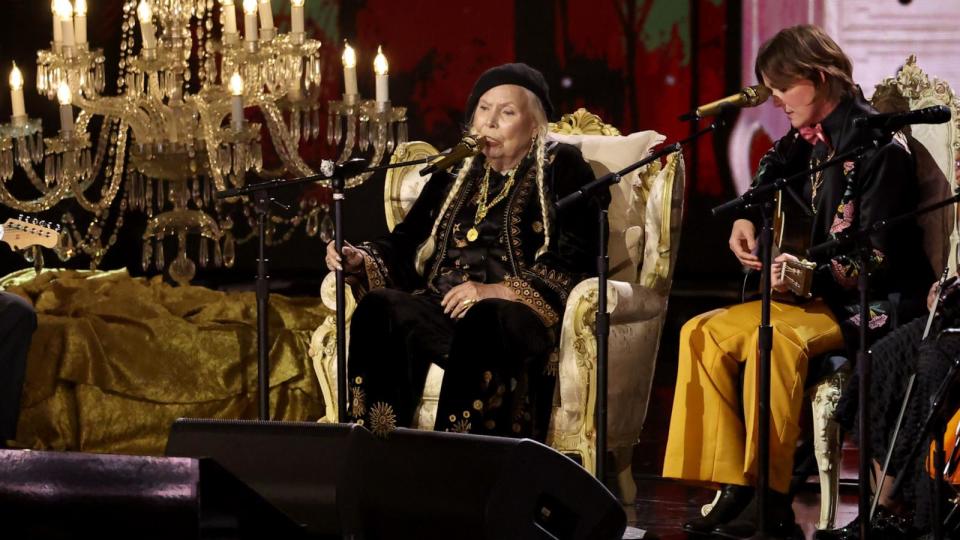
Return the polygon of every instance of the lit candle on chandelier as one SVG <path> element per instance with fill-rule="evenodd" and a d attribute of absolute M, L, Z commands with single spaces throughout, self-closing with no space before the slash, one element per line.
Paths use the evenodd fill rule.
<path fill-rule="evenodd" d="M 382 48 L 378 46 L 378 53 L 375 58 L 374 63 L 374 69 L 376 77 L 376 84 L 375 99 L 377 103 L 384 103 L 389 101 L 388 76 L 388 63 L 386 57 L 382 52 Z"/>
<path fill-rule="evenodd" d="M 221 9 L 224 15 L 225 26 L 224 31 L 226 34 L 233 35 L 237 34 L 236 11 L 234 0 L 222 0 L 221 5 Z"/>
<path fill-rule="evenodd" d="M 62 34 L 61 19 L 59 11 L 60 0 L 52 0 L 51 6 L 53 25 L 53 35 L 54 49 L 58 50 L 62 44 L 63 39 Z"/>
<path fill-rule="evenodd" d="M 261 27 L 264 30 L 272 30 L 274 27 L 271 2 L 270 0 L 259 0 L 259 12 Z"/>
<path fill-rule="evenodd" d="M 73 11 L 73 7 L 69 0 L 58 0 L 58 10 L 61 28 L 61 33 L 64 47 L 72 49 L 76 43 L 74 30 Z"/>
<path fill-rule="evenodd" d="M 243 124 L 243 103 L 242 98 L 244 90 L 244 83 L 239 73 L 235 72 L 231 77 L 229 83 L 229 88 L 231 95 L 231 122 L 232 128 L 236 131 L 242 130 Z"/>
<path fill-rule="evenodd" d="M 86 45 L 87 41 L 87 4 L 86 0 L 75 0 L 74 5 L 74 25 L 77 45 Z"/>
<path fill-rule="evenodd" d="M 257 15 L 257 0 L 243 0 L 243 9 L 245 16 L 244 20 L 245 30 L 245 42 L 258 42 Z"/>
<path fill-rule="evenodd" d="M 74 124 L 72 108 L 72 93 L 69 85 L 65 82 L 61 82 L 57 91 L 57 98 L 60 104 L 60 109 L 61 131 L 65 133 L 72 133 L 74 129 Z"/>
<path fill-rule="evenodd" d="M 141 0 L 138 7 L 137 12 L 141 30 L 143 49 L 154 49 L 156 45 L 156 39 L 155 30 L 153 22 L 153 13 L 150 4 L 147 0 Z"/>
<path fill-rule="evenodd" d="M 344 73 L 345 95 L 357 95 L 358 91 L 356 71 L 357 58 L 354 50 L 349 44 L 345 42 L 345 47 L 342 56 L 342 61 L 344 69 Z"/>
<path fill-rule="evenodd" d="M 291 33 L 298 34 L 304 34 L 304 6 L 305 0 L 291 0 Z"/>
<path fill-rule="evenodd" d="M 9 82 L 11 90 L 12 116 L 13 123 L 17 123 L 18 119 L 24 119 L 26 116 L 25 110 L 23 88 L 24 83 L 21 71 L 14 62 L 9 78 Z"/>

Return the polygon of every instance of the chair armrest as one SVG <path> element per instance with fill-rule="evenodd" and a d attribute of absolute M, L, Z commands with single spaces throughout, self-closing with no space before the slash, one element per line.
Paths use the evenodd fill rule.
<path fill-rule="evenodd" d="M 607 280 L 607 291 L 608 313 L 610 313 L 611 324 L 621 324 L 649 320 L 660 315 L 666 307 L 666 298 L 655 290 L 638 284 L 614 280 Z M 566 305 L 565 312 L 575 312 L 582 302 L 590 304 L 592 310 L 595 311 L 598 298 L 598 278 L 589 278 L 578 283 L 571 292 Z"/>
<path fill-rule="evenodd" d="M 336 287 L 335 272 L 329 272 L 322 281 L 320 289 L 320 294 L 323 304 L 333 312 L 325 318 L 321 324 L 312 334 L 309 348 L 309 352 L 325 403 L 325 416 L 319 421 L 333 423 L 338 422 L 337 397 L 337 383 L 336 308 Z M 347 343 L 349 347 L 349 324 L 356 305 L 353 289 L 348 286 L 345 291 L 345 299 L 346 303 L 345 318 L 347 326 Z"/>

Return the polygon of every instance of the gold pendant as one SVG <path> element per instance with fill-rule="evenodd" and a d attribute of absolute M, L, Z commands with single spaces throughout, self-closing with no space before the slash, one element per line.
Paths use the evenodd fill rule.
<path fill-rule="evenodd" d="M 472 227 L 467 231 L 466 236 L 467 240 L 471 242 L 476 241 L 479 235 L 479 234 L 478 230 L 474 227 Z"/>

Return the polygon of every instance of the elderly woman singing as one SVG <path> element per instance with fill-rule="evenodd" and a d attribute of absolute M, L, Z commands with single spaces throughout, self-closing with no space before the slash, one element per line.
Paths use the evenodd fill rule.
<path fill-rule="evenodd" d="M 547 118 L 553 112 L 544 75 L 525 64 L 505 64 L 484 72 L 468 97 L 466 112 L 470 132 L 486 139 L 481 154 L 465 160 L 457 171 L 433 174 L 403 222 L 385 237 L 353 247 L 345 243 L 341 258 L 330 243 L 327 248 L 326 266 L 356 275 L 366 289 L 352 317 L 349 353 L 349 415 L 378 435 L 385 435 L 398 425 L 411 425 L 431 362 L 445 369 L 435 429 L 483 434 L 545 438 L 555 380 L 548 359 L 558 340 L 558 326 L 570 289 L 594 270 L 598 236 L 597 211 L 610 201 L 605 192 L 557 215 L 552 203 L 592 180 L 594 175 L 576 148 L 547 141 Z"/>

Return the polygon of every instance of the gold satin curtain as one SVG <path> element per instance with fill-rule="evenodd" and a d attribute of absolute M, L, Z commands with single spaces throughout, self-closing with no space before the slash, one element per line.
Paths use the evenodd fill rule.
<path fill-rule="evenodd" d="M 4 277 L 0 286 L 30 300 L 38 311 L 39 324 L 30 348 L 17 443 L 30 448 L 155 455 L 163 452 L 171 423 L 178 417 L 249 419 L 257 418 L 257 381 L 256 303 L 253 292 L 221 292 L 199 287 L 172 287 L 159 279 L 131 278 L 125 270 L 102 272 L 59 270 L 35 274 L 31 269 Z M 271 294 L 269 315 L 271 419 L 313 421 L 324 414 L 323 399 L 308 353 L 310 335 L 329 312 L 318 298 L 291 298 Z"/>

